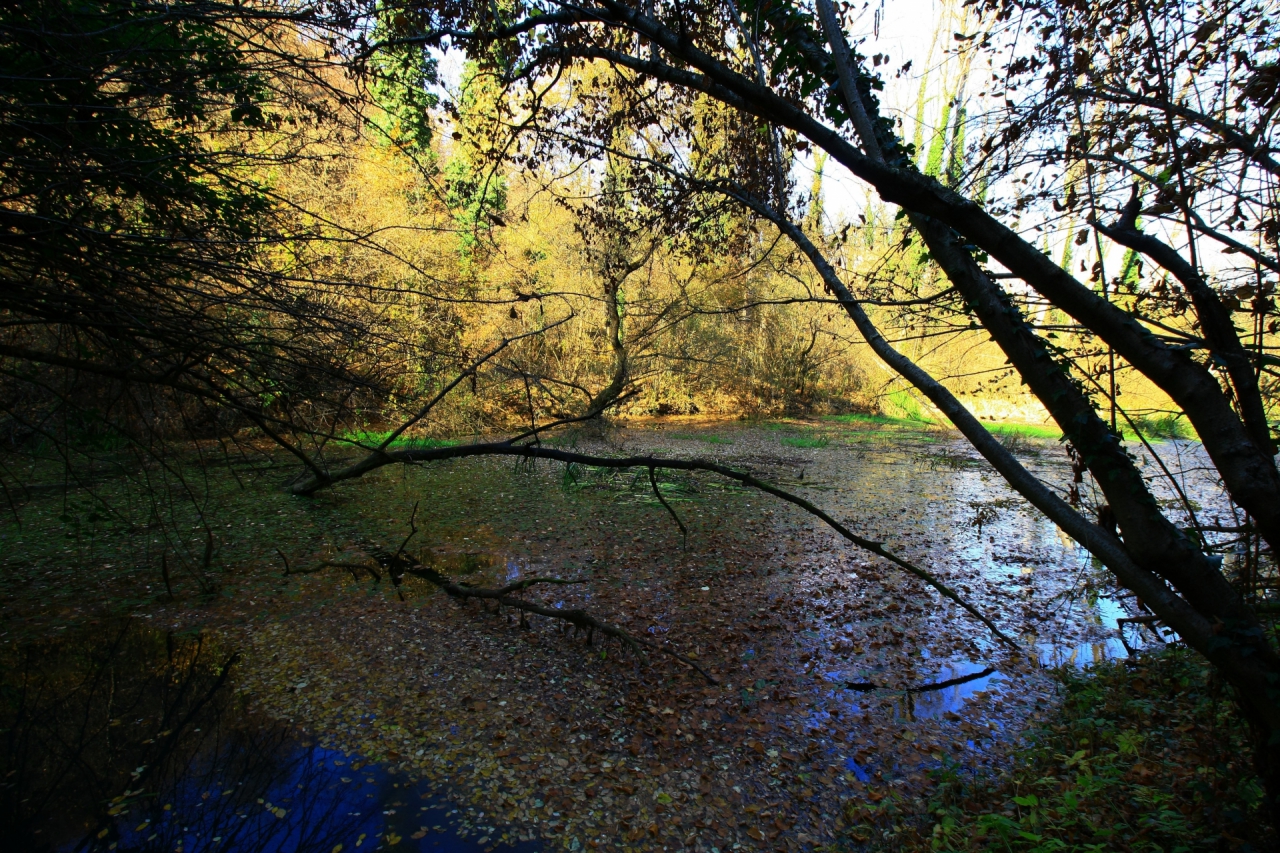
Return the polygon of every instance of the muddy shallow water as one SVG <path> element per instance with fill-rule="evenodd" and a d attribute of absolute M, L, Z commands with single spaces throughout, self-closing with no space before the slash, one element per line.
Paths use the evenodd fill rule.
<path fill-rule="evenodd" d="M 5 758 L 5 822 L 52 849 L 276 850 L 695 849 L 808 849 L 841 837 L 843 803 L 892 791 L 910 799 L 935 767 L 977 772 L 998 768 L 1030 717 L 1052 708 L 1053 682 L 1029 659 L 992 642 L 982 626 L 923 584 L 884 561 L 853 549 L 794 508 L 706 477 L 665 477 L 662 494 L 690 528 L 686 540 L 650 492 L 646 477 L 479 460 L 372 475 L 306 504 L 261 496 L 258 511 L 301 533 L 290 557 L 292 566 L 367 560 L 367 548 L 399 546 L 415 504 L 421 533 L 407 547 L 424 562 L 468 583 L 503 583 L 536 573 L 585 581 L 527 595 L 551 607 L 577 607 L 691 656 L 717 679 L 713 684 L 673 660 L 567 634 L 554 622 L 456 604 L 417 580 L 396 590 L 340 568 L 281 578 L 269 550 L 220 604 L 146 603 L 129 620 L 102 623 L 48 641 L 14 640 L 5 648 L 6 729 L 26 734 Z M 1117 629 L 1116 619 L 1136 612 L 1082 551 L 1013 495 L 953 434 L 890 425 L 817 422 L 766 425 L 651 423 L 573 440 L 581 450 L 707 456 L 777 482 L 937 575 L 1015 635 L 1040 664 L 1081 666 L 1159 640 L 1146 628 Z M 1192 445 L 1164 445 L 1203 516 L 1226 513 Z M 1022 442 L 1017 449 L 1028 465 L 1064 488 L 1071 476 L 1065 453 L 1055 442 Z M 123 659 L 111 659 L 99 639 L 115 633 Z"/>

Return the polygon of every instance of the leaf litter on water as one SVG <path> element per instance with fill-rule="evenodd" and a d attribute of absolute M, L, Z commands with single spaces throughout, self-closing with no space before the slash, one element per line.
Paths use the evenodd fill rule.
<path fill-rule="evenodd" d="M 295 526 L 273 525 L 272 536 L 298 565 L 323 558 L 361 559 L 360 538 L 392 547 L 403 537 L 411 505 L 421 499 L 427 521 L 419 556 L 470 582 L 505 581 L 530 573 L 587 579 L 585 587 L 557 590 L 547 604 L 582 606 L 636 634 L 660 637 L 715 671 L 722 683 L 714 688 L 668 660 L 643 664 L 619 646 L 591 647 L 541 621 L 524 630 L 509 616 L 456 605 L 422 582 L 407 582 L 402 603 L 388 589 L 332 571 L 284 580 L 256 529 L 236 546 L 255 554 L 225 581 L 232 594 L 197 613 L 171 602 L 149 610 L 178 624 L 217 623 L 251 650 L 241 687 L 259 708 L 304 728 L 323 743 L 448 790 L 469 811 L 477 835 L 502 825 L 513 839 L 538 837 L 608 849 L 647 849 L 664 843 L 778 849 L 827 843 L 840 833 L 845 801 L 923 789 L 926 771 L 945 759 L 976 768 L 998 764 L 1029 717 L 1051 704 L 1047 679 L 993 648 L 976 625 L 913 579 L 837 540 L 809 518 L 757 494 L 692 477 L 662 483 L 691 532 L 685 544 L 661 507 L 625 476 L 588 473 L 567 486 L 561 469 L 474 462 L 374 475 L 299 506 L 296 500 L 277 511 Z M 977 465 L 934 466 L 915 449 L 852 440 L 783 447 L 767 430 L 722 425 L 699 452 L 799 489 L 835 485 L 813 499 L 857 529 L 937 572 L 1032 643 L 1081 649 L 1107 632 L 1056 600 L 1085 572 L 1079 553 L 1026 511 Z M 689 450 L 644 426 L 617 431 L 601 449 Z M 989 665 L 998 673 L 932 695 L 911 690 Z M 976 504 L 990 508 L 976 526 Z"/>

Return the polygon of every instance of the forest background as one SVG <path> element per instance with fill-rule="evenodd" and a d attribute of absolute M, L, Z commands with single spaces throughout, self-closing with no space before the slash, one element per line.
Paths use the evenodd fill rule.
<path fill-rule="evenodd" d="M 220 93 L 189 118 L 164 128 L 188 145 L 193 175 L 211 175 L 241 195 L 213 200 L 244 229 L 257 227 L 261 244 L 248 252 L 246 233 L 232 235 L 237 251 L 215 261 L 216 274 L 303 289 L 333 320 L 323 334 L 346 334 L 343 341 L 292 339 L 293 345 L 328 347 L 333 369 L 350 371 L 375 395 L 302 401 L 321 387 L 288 395 L 285 376 L 243 376 L 217 388 L 215 404 L 254 395 L 292 409 L 285 422 L 339 443 L 391 426 L 498 340 L 530 334 L 453 391 L 403 437 L 483 434 L 579 410 L 624 377 L 615 413 L 743 415 L 866 412 L 937 420 L 937 410 L 882 364 L 841 318 L 809 264 L 772 224 L 726 204 L 681 224 L 628 197 L 626 165 L 516 158 L 521 141 L 496 76 L 455 52 L 447 56 L 451 81 L 438 76 L 439 52 L 375 63 L 351 78 L 348 58 L 326 54 L 319 34 L 301 35 L 296 25 L 238 46 L 237 72 L 252 90 L 253 112 L 236 118 L 234 100 Z M 822 154 L 797 149 L 789 171 L 800 223 L 841 269 L 864 284 L 875 319 L 906 353 L 950 384 L 982 418 L 1044 423 L 1048 414 L 1020 384 L 989 337 L 936 302 L 948 286 L 890 207 L 869 194 L 852 197 L 848 172 Z M 984 181 L 979 121 L 987 94 L 977 81 L 991 74 L 990 56 L 951 36 L 975 20 L 970 10 L 939 8 L 920 74 L 899 74 L 903 131 L 912 138 L 920 171 L 952 183 Z M 118 386 L 94 386 L 89 404 L 83 389 L 58 391 L 59 402 L 14 411 L 6 425 L 11 445 L 32 435 L 129 428 L 131 440 L 158 426 L 151 408 Z M 1142 378 L 1071 337 L 1086 374 L 1119 376 L 1129 416 L 1165 431 L 1182 428 L 1168 398 Z M 1079 217 L 1068 216 L 1043 229 L 1043 246 L 1067 265 L 1096 266 L 1100 259 L 1133 270 L 1135 260 L 1095 241 L 1075 241 Z M 224 414 L 170 412 L 170 427 L 185 419 L 232 418 L 209 435 L 253 424 L 260 407 L 235 404 Z M 707 106 L 702 133 L 710 150 L 731 146 L 730 119 Z M 82 233 L 61 245 L 48 240 L 28 263 L 93 253 Z M 606 85 L 607 69 L 599 66 L 561 84 L 563 92 Z M 1039 323 L 1073 334 L 1066 317 L 1041 304 Z M 283 291 L 247 300 L 278 311 Z M 826 203 L 834 171 L 838 205 Z M 11 281 L 31 273 L 13 263 Z M 103 62 L 121 45 L 101 45 Z M 10 134 L 30 128 L 17 115 Z M 289 56 L 286 65 L 254 51 Z M 12 384 L 9 400 L 24 399 Z"/>

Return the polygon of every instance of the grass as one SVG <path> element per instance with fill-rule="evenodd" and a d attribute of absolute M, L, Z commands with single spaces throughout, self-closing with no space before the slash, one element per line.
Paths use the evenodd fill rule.
<path fill-rule="evenodd" d="M 849 414 L 825 416 L 822 419 L 836 423 L 852 425 L 884 426 L 903 427 L 914 429 L 919 429 L 934 426 L 933 422 L 875 414 L 853 413 Z"/>
<path fill-rule="evenodd" d="M 1143 437 L 1149 440 L 1196 440 L 1196 434 L 1183 417 L 1167 414 L 1151 416 L 1134 416 L 1133 420 Z M 985 427 L 994 435 L 1004 438 L 1015 438 L 1061 441 L 1063 434 L 1056 424 L 1035 424 L 1004 422 L 984 422 Z M 827 421 L 854 426 L 860 425 L 918 430 L 937 425 L 930 421 L 878 415 L 856 413 L 824 417 Z M 1124 438 L 1131 441 L 1138 438 L 1137 430 L 1122 420 L 1118 425 Z M 769 427 L 773 429 L 786 429 L 785 425 Z"/>
<path fill-rule="evenodd" d="M 1165 440 L 1170 439 L 1195 440 L 1197 436 L 1192 428 L 1179 415 L 1132 416 L 1136 430 L 1123 419 L 1119 419 L 1118 426 L 1125 440 L 1138 440 L 1138 431 L 1149 440 Z M 1000 436 L 1055 440 L 1061 440 L 1063 436 L 1061 430 L 1054 424 L 987 423 L 986 427 L 991 433 Z"/>
<path fill-rule="evenodd" d="M 1010 853 L 1082 853 L 1107 850 L 1154 851 L 1268 850 L 1262 788 L 1252 769 L 1246 727 L 1237 715 L 1227 690 L 1213 678 L 1204 659 L 1184 649 L 1175 648 L 1135 659 L 1097 665 L 1083 674 L 1067 668 L 1057 673 L 1063 702 L 1055 714 L 1038 727 L 1003 778 L 976 780 L 951 764 L 931 771 L 934 786 L 928 805 L 902 802 L 892 793 L 850 805 L 844 818 L 853 825 L 851 840 L 870 849 L 890 848 L 916 852 L 1001 850 Z"/>
<path fill-rule="evenodd" d="M 1014 436 L 1029 438 L 1059 440 L 1062 436 L 1062 432 L 1056 425 L 1050 424 L 993 423 L 986 423 L 987 430 L 997 436 Z"/>
<path fill-rule="evenodd" d="M 887 394 L 884 401 L 890 411 L 898 412 L 906 420 L 924 423 L 931 422 L 922 409 L 919 402 L 911 392 L 906 390 L 900 390 Z"/>
<path fill-rule="evenodd" d="M 1133 423 L 1133 427 L 1121 418 L 1118 424 L 1125 438 L 1129 440 L 1136 440 L 1137 436 L 1134 426 L 1149 440 L 1171 439 L 1190 440 L 1197 440 L 1198 436 L 1188 422 L 1181 415 L 1172 413 L 1158 413 L 1156 414 L 1131 416 Z"/>
<path fill-rule="evenodd" d="M 401 436 L 391 443 L 390 447 L 395 449 L 418 448 L 449 447 L 461 445 L 462 441 L 450 439 L 440 439 L 423 436 Z M 372 448 L 378 446 L 391 435 L 391 431 L 355 431 L 343 434 L 340 439 L 345 442 Z"/>

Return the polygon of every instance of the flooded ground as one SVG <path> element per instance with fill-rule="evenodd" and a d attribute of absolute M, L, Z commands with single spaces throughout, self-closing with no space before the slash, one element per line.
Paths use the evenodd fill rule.
<path fill-rule="evenodd" d="M 580 450 L 709 457 L 779 483 L 945 580 L 1024 643 L 1022 656 L 994 643 L 982 626 L 913 577 L 848 545 L 794 508 L 706 477 L 665 477 L 661 493 L 690 529 L 685 539 L 640 476 L 482 460 L 381 472 L 308 500 L 284 497 L 270 465 L 228 492 L 216 523 L 197 518 L 187 551 L 217 553 L 216 586 L 210 565 L 154 571 L 161 537 L 102 526 L 68 541 L 49 534 L 70 525 L 48 497 L 23 508 L 24 524 L 5 527 L 4 725 L 10 744 L 3 768 L 5 836 L 30 838 L 32 849 L 208 850 L 808 849 L 858 835 L 843 819 L 848 801 L 915 796 L 938 766 L 976 773 L 999 767 L 1031 717 L 1053 707 L 1053 686 L 1039 665 L 1081 665 L 1162 640 L 1140 625 L 1120 635 L 1116 619 L 1138 613 L 1082 551 L 1017 498 L 952 432 L 855 420 L 770 424 L 654 422 L 572 440 Z M 420 580 L 395 589 L 356 568 L 317 569 L 322 559 L 354 566 L 405 541 L 412 517 L 421 530 L 405 547 L 428 565 L 471 584 L 502 583 L 536 574 L 584 581 L 581 585 L 533 588 L 526 596 L 552 607 L 579 608 L 698 660 L 716 684 L 661 654 L 643 659 L 616 641 L 589 643 L 555 622 L 454 603 Z M 1184 510 L 1231 522 L 1192 444 L 1158 446 L 1188 497 Z M 1065 490 L 1072 474 L 1057 442 L 1020 440 L 1015 449 L 1028 465 Z M 108 618 L 83 589 L 91 569 L 103 600 L 128 601 Z"/>
<path fill-rule="evenodd" d="M 42 643 L 26 645 L 4 661 L 5 725 L 2 835 L 5 849 L 324 851 L 370 847 L 404 837 L 424 850 L 477 851 L 489 845 L 458 835 L 466 817 L 430 787 L 315 743 L 302 729 L 257 713 L 234 688 L 242 658 L 213 636 L 160 631 L 138 620 L 112 620 Z M 527 844 L 506 849 L 537 849 Z"/>

